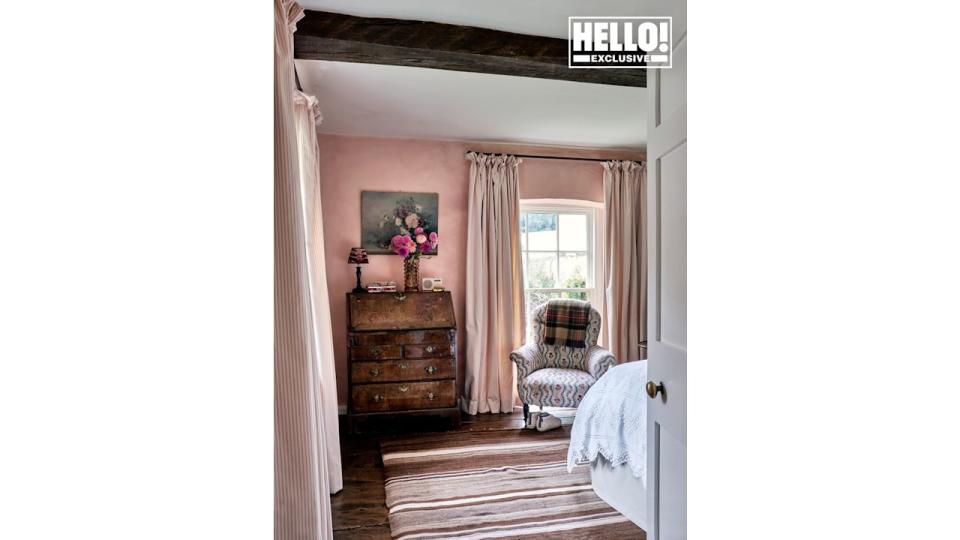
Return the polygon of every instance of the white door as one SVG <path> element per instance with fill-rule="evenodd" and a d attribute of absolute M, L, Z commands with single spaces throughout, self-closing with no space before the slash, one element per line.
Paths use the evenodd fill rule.
<path fill-rule="evenodd" d="M 649 95 L 647 161 L 648 267 L 648 384 L 647 393 L 656 393 L 648 402 L 647 437 L 648 540 L 674 540 L 686 538 L 686 153 L 686 38 L 685 1 L 675 2 L 658 2 L 663 9 L 649 15 L 673 15 L 673 68 L 648 70 L 647 86 Z"/>

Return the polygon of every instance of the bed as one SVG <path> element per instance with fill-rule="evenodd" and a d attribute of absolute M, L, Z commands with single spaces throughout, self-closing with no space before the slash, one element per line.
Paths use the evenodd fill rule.
<path fill-rule="evenodd" d="M 646 508 L 646 397 L 642 390 L 647 379 L 647 362 L 643 360 L 619 365 L 612 368 L 591 387 L 581 402 L 573 425 L 568 453 L 568 471 L 579 465 L 590 464 L 592 487 L 599 497 L 643 529 L 647 529 Z"/>

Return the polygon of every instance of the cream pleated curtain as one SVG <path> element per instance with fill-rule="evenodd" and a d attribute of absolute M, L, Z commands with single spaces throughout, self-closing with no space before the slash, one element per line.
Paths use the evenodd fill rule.
<path fill-rule="evenodd" d="M 276 540 L 333 538 L 330 502 L 330 466 L 327 454 L 327 440 L 329 432 L 324 412 L 326 401 L 320 376 L 318 347 L 307 242 L 310 235 L 306 229 L 297 132 L 294 116 L 294 96 L 292 35 L 297 21 L 303 17 L 303 10 L 293 0 L 274 0 L 275 14 L 274 134 L 275 173 L 274 198 L 275 274 L 274 278 L 275 362 L 275 439 L 274 454 L 275 482 L 274 524 Z"/>
<path fill-rule="evenodd" d="M 605 231 L 605 255 L 604 274 L 605 296 L 605 319 L 603 324 L 607 347 L 620 363 L 642 359 L 639 343 L 646 340 L 647 263 L 646 248 L 646 199 L 645 194 L 646 168 L 644 164 L 631 161 L 608 161 L 603 163 Z"/>
<path fill-rule="evenodd" d="M 294 93 L 294 112 L 298 143 L 299 168 L 304 219 L 304 228 L 306 232 L 308 271 L 313 319 L 315 328 L 314 337 L 318 368 L 319 386 L 322 393 L 321 408 L 324 422 L 330 493 L 338 493 L 343 487 L 338 418 L 338 406 L 330 305 L 326 278 L 322 210 L 320 191 L 319 162 L 316 125 L 322 120 L 317 99 L 298 91 Z"/>
<path fill-rule="evenodd" d="M 509 413 L 513 411 L 516 392 L 514 367 L 509 358 L 510 352 L 523 344 L 525 333 L 525 316 L 519 229 L 519 191 L 518 168 L 520 160 L 513 156 L 480 154 L 471 152 L 466 155 L 470 163 L 467 246 L 466 337 L 467 341 L 465 393 L 461 406 L 469 414 L 494 412 Z"/>

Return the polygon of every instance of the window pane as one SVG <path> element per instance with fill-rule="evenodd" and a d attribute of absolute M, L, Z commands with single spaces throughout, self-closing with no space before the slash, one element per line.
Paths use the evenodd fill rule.
<path fill-rule="evenodd" d="M 556 214 L 536 214 L 532 213 L 527 215 L 528 241 L 527 249 L 534 250 L 557 250 L 557 218 Z"/>
<path fill-rule="evenodd" d="M 526 250 L 526 214 L 521 214 L 520 221 L 520 236 L 521 250 Z"/>
<path fill-rule="evenodd" d="M 559 224 L 561 233 L 559 243 L 560 250 L 567 251 L 587 251 L 588 247 L 587 236 L 588 231 L 587 224 L 587 216 L 583 214 L 559 214 Z"/>
<path fill-rule="evenodd" d="M 557 255 L 550 253 L 531 253 L 528 254 L 529 259 L 528 263 L 527 286 L 533 288 L 556 288 L 557 264 Z"/>
<path fill-rule="evenodd" d="M 542 305 L 552 298 L 559 298 L 560 293 L 552 292 L 530 291 L 526 292 L 525 305 L 528 315 L 528 321 L 529 319 L 529 315 L 538 307 Z"/>
<path fill-rule="evenodd" d="M 561 298 L 581 300 L 585 301 L 588 300 L 587 292 L 563 292 L 559 294 Z"/>
<path fill-rule="evenodd" d="M 559 288 L 585 288 L 587 285 L 587 278 L 589 273 L 586 253 L 561 253 L 559 261 Z"/>

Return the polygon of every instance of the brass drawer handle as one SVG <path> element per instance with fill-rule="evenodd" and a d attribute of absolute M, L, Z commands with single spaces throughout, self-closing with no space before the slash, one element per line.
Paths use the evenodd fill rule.
<path fill-rule="evenodd" d="M 407 386 L 401 386 L 398 388 L 400 392 L 407 392 L 409 389 L 409 387 Z"/>
<path fill-rule="evenodd" d="M 382 352 L 381 348 L 377 346 L 378 347 L 372 347 L 370 350 L 370 354 L 373 356 L 379 357 L 380 356 Z"/>
<path fill-rule="evenodd" d="M 381 369 L 377 368 L 374 368 L 369 370 L 369 374 L 372 376 L 378 376 L 382 374 L 383 373 Z"/>
<path fill-rule="evenodd" d="M 429 392 L 427 395 L 428 400 L 433 400 L 435 399 L 435 395 L 433 392 Z"/>
<path fill-rule="evenodd" d="M 425 348 L 425 351 L 428 353 L 433 353 L 435 350 L 434 346 L 430 345 Z"/>
<path fill-rule="evenodd" d="M 431 374 L 435 373 L 438 369 L 437 367 L 433 366 L 429 366 L 425 368 L 426 373 Z"/>
<path fill-rule="evenodd" d="M 379 402 L 383 400 L 384 398 L 383 396 L 379 394 L 375 394 L 373 397 L 374 402 Z"/>
<path fill-rule="evenodd" d="M 399 366 L 402 369 L 406 369 L 410 366 L 406 363 L 400 363 Z"/>

